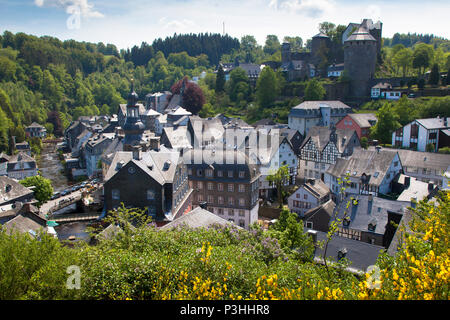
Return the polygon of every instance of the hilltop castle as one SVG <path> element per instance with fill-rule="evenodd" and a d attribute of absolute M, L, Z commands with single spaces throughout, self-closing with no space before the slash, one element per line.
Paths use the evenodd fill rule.
<path fill-rule="evenodd" d="M 369 96 L 369 89 L 370 81 L 374 78 L 376 63 L 381 51 L 382 33 L 382 24 L 379 20 L 376 24 L 370 19 L 364 19 L 361 24 L 350 23 L 347 27 L 342 36 L 342 43 L 337 45 L 324 33 L 319 33 L 312 38 L 310 52 L 292 52 L 291 47 L 289 43 L 283 43 L 281 48 L 282 62 L 281 67 L 283 71 L 287 73 L 287 79 L 290 81 L 307 77 L 313 77 L 317 75 L 326 76 L 326 66 L 335 63 L 343 63 L 345 71 L 350 79 L 350 96 L 355 97 Z M 343 57 L 338 52 L 343 46 Z M 330 61 L 330 57 L 334 57 L 334 61 Z"/>

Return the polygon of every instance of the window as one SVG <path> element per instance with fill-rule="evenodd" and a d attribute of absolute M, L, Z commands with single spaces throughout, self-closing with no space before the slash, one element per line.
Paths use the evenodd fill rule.
<path fill-rule="evenodd" d="M 112 192 L 112 199 L 115 200 L 120 200 L 120 190 L 116 189 L 113 189 Z"/>
<path fill-rule="evenodd" d="M 206 177 L 212 177 L 213 175 L 213 170 L 211 169 L 206 169 L 205 173 Z"/>
<path fill-rule="evenodd" d="M 203 195 L 202 194 L 198 194 L 197 197 L 197 201 L 200 202 L 204 201 Z"/>
<path fill-rule="evenodd" d="M 239 198 L 239 206 L 245 206 L 245 199 L 243 198 Z"/>
<path fill-rule="evenodd" d="M 219 205 L 223 205 L 224 203 L 224 198 L 221 196 L 219 196 L 218 199 L 218 203 Z"/>
<path fill-rule="evenodd" d="M 192 170 L 190 167 L 188 170 L 188 175 L 192 175 Z"/>
<path fill-rule="evenodd" d="M 155 192 L 152 190 L 147 190 L 147 200 L 154 200 L 155 198 Z"/>
<path fill-rule="evenodd" d="M 210 195 L 208 195 L 208 201 L 206 201 L 210 204 L 214 204 L 214 196 Z"/>
<path fill-rule="evenodd" d="M 245 227 L 245 220 L 241 219 L 239 221 L 239 226 L 243 228 Z"/>
<path fill-rule="evenodd" d="M 200 169 L 198 169 L 197 172 L 197 176 L 202 176 L 203 175 L 203 171 Z"/>
<path fill-rule="evenodd" d="M 234 192 L 234 185 L 232 184 L 228 184 L 228 192 Z"/>
<path fill-rule="evenodd" d="M 218 208 L 218 213 L 219 215 L 223 215 L 224 213 L 222 208 Z"/>
<path fill-rule="evenodd" d="M 312 229 L 313 227 L 313 223 L 309 221 L 307 221 L 306 224 L 306 228 Z"/>
<path fill-rule="evenodd" d="M 229 197 L 228 200 L 228 205 L 233 206 L 234 206 L 234 198 L 233 197 Z"/>
<path fill-rule="evenodd" d="M 304 198 L 305 200 L 309 197 L 308 196 L 307 194 L 304 194 Z"/>
<path fill-rule="evenodd" d="M 223 172 L 224 171 L 220 170 L 217 172 L 217 176 L 219 177 L 223 177 Z"/>
<path fill-rule="evenodd" d="M 239 178 L 244 178 L 245 176 L 245 171 L 239 171 Z"/>
<path fill-rule="evenodd" d="M 208 190 L 210 191 L 214 190 L 214 187 L 213 183 L 209 182 L 207 185 Z"/>
<path fill-rule="evenodd" d="M 203 188 L 203 182 L 199 181 L 197 183 L 197 188 L 200 190 L 204 189 Z"/>
<path fill-rule="evenodd" d="M 239 192 L 245 192 L 245 185 L 241 184 L 239 184 Z"/>
<path fill-rule="evenodd" d="M 230 170 L 228 172 L 228 177 L 231 178 L 233 177 L 233 172 L 234 171 Z"/>
<path fill-rule="evenodd" d="M 229 209 L 228 214 L 230 216 L 234 216 L 235 214 L 233 209 Z"/>
<path fill-rule="evenodd" d="M 218 191 L 223 191 L 223 185 L 224 184 L 220 183 L 216 186 L 218 187 Z"/>
<path fill-rule="evenodd" d="M 243 210 L 239 210 L 239 216 L 243 217 L 244 215 L 245 217 L 245 211 Z"/>

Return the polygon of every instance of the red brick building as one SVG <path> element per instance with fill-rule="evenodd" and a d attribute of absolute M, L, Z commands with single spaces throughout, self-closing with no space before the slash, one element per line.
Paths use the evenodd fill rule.
<path fill-rule="evenodd" d="M 363 136 L 364 137 L 368 138 L 370 133 L 370 128 L 376 124 L 377 120 L 375 114 L 369 113 L 362 113 L 360 114 L 348 114 L 341 120 L 336 124 L 336 129 L 351 129 L 355 130 L 360 140 Z"/>

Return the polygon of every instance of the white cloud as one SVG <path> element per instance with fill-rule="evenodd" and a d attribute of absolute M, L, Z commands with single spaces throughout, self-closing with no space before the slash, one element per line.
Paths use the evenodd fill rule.
<path fill-rule="evenodd" d="M 40 7 L 47 6 L 59 7 L 64 9 L 69 14 L 74 12 L 74 8 L 80 9 L 76 12 L 80 12 L 81 16 L 85 18 L 102 18 L 105 16 L 98 11 L 94 10 L 94 5 L 88 3 L 88 0 L 35 0 L 34 2 L 36 6 Z"/>
<path fill-rule="evenodd" d="M 162 17 L 159 21 L 160 25 L 162 25 L 164 29 L 168 29 L 178 33 L 181 32 L 187 32 L 192 28 L 196 26 L 196 24 L 192 21 L 188 19 L 175 20 L 167 21 L 167 17 Z"/>
<path fill-rule="evenodd" d="M 302 15 L 312 18 L 317 18 L 323 16 L 327 12 L 334 8 L 334 2 L 330 0 L 270 0 L 269 7 L 279 10 L 296 13 Z"/>

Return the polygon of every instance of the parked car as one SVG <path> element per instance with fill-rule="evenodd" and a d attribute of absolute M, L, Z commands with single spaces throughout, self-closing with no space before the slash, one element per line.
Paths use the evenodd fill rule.
<path fill-rule="evenodd" d="M 67 196 L 65 195 L 69 194 L 70 191 L 68 190 L 64 190 L 61 194 L 61 196 Z"/>
<path fill-rule="evenodd" d="M 56 194 L 55 192 L 51 198 L 51 200 L 54 200 L 60 197 L 61 196 L 60 192 L 56 192 Z"/>
<path fill-rule="evenodd" d="M 417 96 L 413 93 L 409 93 L 411 94 L 408 94 L 408 98 L 414 98 Z"/>

